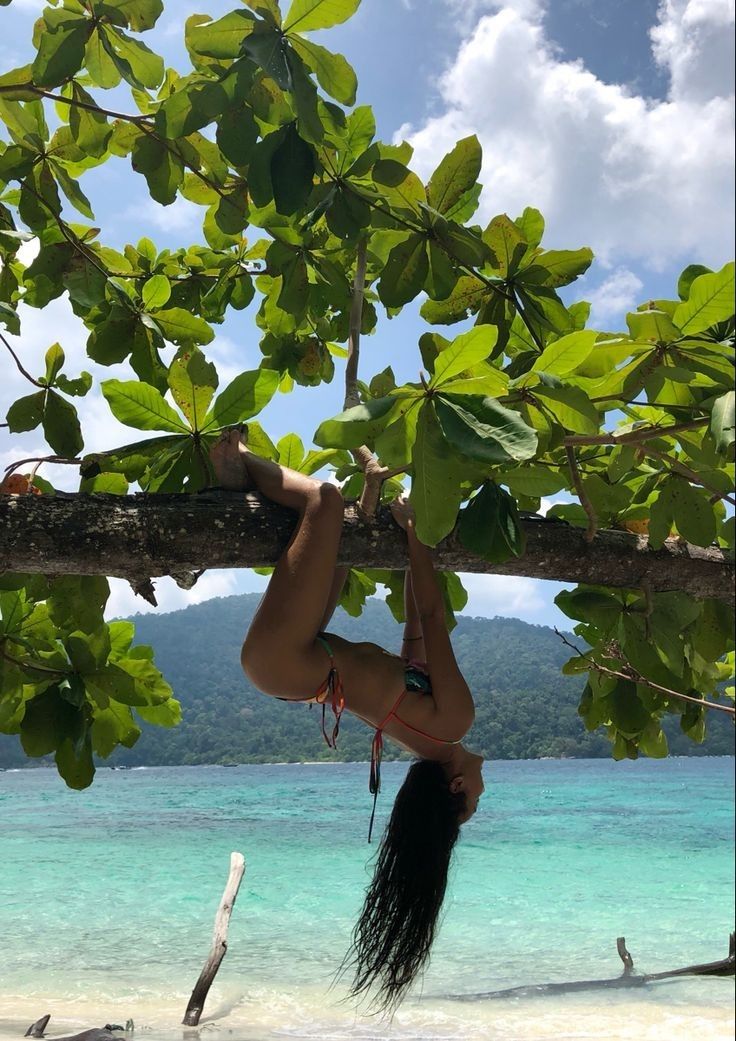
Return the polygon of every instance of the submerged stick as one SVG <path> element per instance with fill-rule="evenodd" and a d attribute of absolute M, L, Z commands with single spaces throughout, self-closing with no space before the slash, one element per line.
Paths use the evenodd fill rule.
<path fill-rule="evenodd" d="M 243 855 L 234 851 L 231 855 L 229 876 L 216 914 L 212 948 L 190 998 L 183 1021 L 185 1026 L 198 1026 L 207 996 L 227 950 L 227 935 L 230 917 L 245 870 L 245 863 Z"/>
<path fill-rule="evenodd" d="M 569 993 L 585 990 L 603 988 L 621 988 L 642 987 L 651 982 L 691 975 L 724 977 L 736 975 L 736 936 L 732 933 L 729 939 L 729 957 L 713 962 L 696 964 L 673 970 L 647 974 L 633 974 L 633 959 L 627 949 L 624 936 L 617 939 L 617 950 L 624 964 L 623 972 L 620 977 L 569 982 L 519 986 L 496 991 L 457 996 L 455 1000 L 468 1001 L 557 993 Z"/>

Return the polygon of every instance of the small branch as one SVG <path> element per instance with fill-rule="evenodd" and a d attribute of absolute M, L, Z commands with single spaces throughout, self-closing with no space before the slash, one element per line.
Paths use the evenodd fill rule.
<path fill-rule="evenodd" d="M 736 506 L 736 499 L 728 494 L 720 491 L 706 481 L 694 471 L 683 464 L 678 460 L 664 453 L 652 448 L 646 448 L 646 454 L 653 456 L 665 462 L 672 471 L 684 477 L 694 484 L 701 486 L 719 499 L 728 502 L 731 506 Z"/>
<path fill-rule="evenodd" d="M 357 250 L 355 275 L 353 280 L 351 304 L 349 318 L 348 355 L 345 372 L 345 391 L 344 406 L 345 410 L 360 403 L 357 388 L 360 341 L 366 275 L 367 253 L 367 243 L 364 238 L 359 244 Z"/>
<path fill-rule="evenodd" d="M 617 951 L 624 965 L 623 971 L 623 975 L 626 976 L 630 974 L 634 967 L 633 959 L 626 946 L 625 937 L 617 937 Z"/>
<path fill-rule="evenodd" d="M 660 685 L 646 678 L 631 666 L 627 664 L 624 671 L 613 670 L 597 662 L 571 642 L 555 627 L 555 632 L 566 647 L 571 649 L 581 658 L 588 662 L 591 668 L 602 674 L 621 679 L 646 686 L 662 694 L 705 708 L 720 711 L 732 716 L 736 716 L 736 709 L 732 707 L 690 696 Z"/>
<path fill-rule="evenodd" d="M 593 506 L 585 490 L 573 447 L 566 446 L 565 451 L 573 485 L 588 518 L 588 525 L 585 538 L 588 543 L 593 542 L 598 526 L 598 519 Z"/>
<path fill-rule="evenodd" d="M 208 993 L 227 951 L 227 935 L 230 918 L 245 870 L 244 856 L 238 852 L 231 853 L 230 870 L 225 889 L 216 915 L 212 949 L 204 966 L 190 998 L 183 1021 L 184 1026 L 198 1026 Z"/>
<path fill-rule="evenodd" d="M 18 369 L 23 376 L 36 387 L 43 389 L 47 389 L 45 384 L 43 384 L 32 376 L 28 372 L 23 366 L 15 352 L 10 344 L 3 334 L 0 333 L 0 340 L 11 354 Z M 2 424 L 3 426 L 7 426 L 9 424 Z"/>
<path fill-rule="evenodd" d="M 567 435 L 562 442 L 566 446 L 608 445 L 635 444 L 662 437 L 673 436 L 677 433 L 700 428 L 709 424 L 710 420 L 707 417 L 689 422 L 663 427 L 646 427 L 621 434 L 607 433 L 596 435 Z"/>
<path fill-rule="evenodd" d="M 39 466 L 43 463 L 50 463 L 56 465 L 80 465 L 82 461 L 80 458 L 69 458 L 52 455 L 45 457 L 31 457 L 19 460 L 6 467 L 4 472 L 6 478 L 22 466 L 31 463 L 36 464 L 33 472 L 34 476 Z"/>
<path fill-rule="evenodd" d="M 42 98 L 71 107 L 78 108 L 112 118 L 136 124 L 151 121 L 151 116 L 140 114 L 128 114 L 106 109 L 94 104 L 52 93 L 41 88 L 32 83 L 0 86 L 0 94 L 15 92 L 22 90 L 31 92 Z"/>
<path fill-rule="evenodd" d="M 57 670 L 44 665 L 27 662 L 15 658 L 8 654 L 4 651 L 0 650 L 0 657 L 9 663 L 13 664 L 22 669 L 60 676 L 66 676 L 70 674 L 67 671 Z"/>

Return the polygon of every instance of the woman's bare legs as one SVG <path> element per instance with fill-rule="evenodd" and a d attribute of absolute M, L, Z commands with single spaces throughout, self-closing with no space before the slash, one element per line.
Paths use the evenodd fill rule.
<path fill-rule="evenodd" d="M 314 692 L 325 679 L 330 664 L 325 651 L 316 641 L 329 603 L 343 521 L 344 503 L 337 487 L 285 468 L 251 453 L 242 445 L 237 431 L 230 431 L 212 448 L 211 458 L 218 480 L 227 487 L 233 487 L 239 464 L 242 468 L 241 487 L 255 486 L 262 495 L 297 512 L 299 520 L 289 543 L 278 562 L 243 645 L 242 660 L 245 671 L 263 692 L 289 698 L 304 698 Z"/>

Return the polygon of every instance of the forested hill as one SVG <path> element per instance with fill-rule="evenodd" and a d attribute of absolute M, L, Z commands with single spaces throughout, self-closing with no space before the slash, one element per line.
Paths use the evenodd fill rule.
<path fill-rule="evenodd" d="M 147 726 L 133 750 L 120 749 L 110 760 L 113 764 L 160 765 L 314 760 L 319 759 L 364 760 L 369 757 L 370 733 L 362 723 L 347 716 L 342 725 L 337 753 L 327 749 L 320 731 L 320 710 L 264 697 L 251 686 L 240 669 L 239 655 L 242 639 L 260 598 L 255 594 L 216 599 L 169 614 L 136 616 L 137 641 L 154 646 L 157 662 L 183 705 L 184 721 L 171 731 Z M 551 629 L 508 618 L 461 618 L 452 636 L 457 658 L 476 700 L 476 721 L 467 743 L 492 759 L 609 756 L 611 747 L 604 733 L 587 734 L 576 711 L 584 679 L 564 676 L 559 669 L 570 654 Z M 350 639 L 373 641 L 397 652 L 400 648 L 400 631 L 383 602 L 369 601 L 361 618 L 354 619 L 338 611 L 329 629 Z M 696 746 L 673 726 L 667 727 L 671 751 L 677 754 L 734 754 L 734 728 L 728 718 L 710 718 L 710 733 L 703 746 Z M 19 766 L 25 761 L 16 737 L 0 741 L 0 766 Z M 385 755 L 399 751 L 388 741 Z"/>

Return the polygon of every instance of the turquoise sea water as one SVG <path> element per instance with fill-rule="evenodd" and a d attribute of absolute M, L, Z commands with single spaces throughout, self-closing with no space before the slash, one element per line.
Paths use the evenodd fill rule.
<path fill-rule="evenodd" d="M 661 762 L 559 761 L 502 762 L 487 766 L 485 799 L 458 846 L 442 926 L 426 977 L 391 1023 L 359 1014 L 343 1002 L 345 985 L 328 986 L 344 952 L 369 876 L 367 764 L 101 770 L 87 792 L 72 793 L 48 770 L 0 773 L 0 938 L 0 1036 L 19 1036 L 32 1020 L 51 1010 L 57 1033 L 131 1018 L 150 1039 L 181 1037 L 180 1018 L 207 952 L 232 849 L 245 853 L 246 874 L 231 921 L 228 952 L 203 1017 L 203 1031 L 235 1041 L 282 1038 L 508 1041 L 552 1038 L 717 1039 L 733 1037 L 733 979 L 701 979 L 655 984 L 644 989 L 490 1000 L 482 995 L 505 986 L 619 976 L 616 936 L 625 935 L 638 971 L 654 971 L 725 957 L 734 919 L 733 807 L 734 773 L 732 759 L 673 759 Z M 386 763 L 378 816 L 385 819 L 407 764 Z"/>

